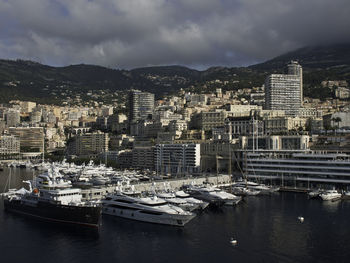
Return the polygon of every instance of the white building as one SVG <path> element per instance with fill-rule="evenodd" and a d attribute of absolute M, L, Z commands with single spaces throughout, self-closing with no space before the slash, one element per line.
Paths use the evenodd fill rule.
<path fill-rule="evenodd" d="M 288 74 L 273 74 L 268 76 L 265 82 L 265 108 L 269 110 L 285 110 L 286 114 L 294 116 L 298 115 L 300 109 L 302 105 L 302 96 L 303 92 L 302 77 L 302 68 L 296 61 L 292 61 L 287 65 L 288 69 Z"/>
<path fill-rule="evenodd" d="M 180 175 L 193 174 L 200 173 L 200 157 L 201 159 L 200 150 L 200 144 L 157 144 L 155 153 L 156 157 L 156 169 L 157 173 L 163 174 Z"/>
<path fill-rule="evenodd" d="M 138 90 L 131 90 L 129 94 L 129 120 L 130 122 L 140 120 L 146 120 L 151 118 L 153 114 L 154 108 L 154 94 L 146 92 L 142 92 Z"/>

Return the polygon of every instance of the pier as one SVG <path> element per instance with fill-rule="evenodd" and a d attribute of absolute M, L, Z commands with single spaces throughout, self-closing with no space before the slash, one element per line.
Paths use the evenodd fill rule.
<path fill-rule="evenodd" d="M 170 179 L 153 181 L 154 182 L 146 182 L 130 183 L 134 190 L 142 192 L 146 191 L 150 191 L 154 189 L 159 190 L 168 189 L 179 190 L 182 186 L 191 184 L 191 183 L 200 185 L 204 183 L 210 184 L 218 186 L 228 186 L 232 184 L 230 175 L 219 175 L 217 176 L 190 177 Z M 90 188 L 86 189 L 82 189 L 83 199 L 88 200 L 98 200 L 102 198 L 107 194 L 115 191 L 117 185 L 109 185 L 105 186 L 97 186 Z"/>
<path fill-rule="evenodd" d="M 311 191 L 310 189 L 301 187 L 292 187 L 282 186 L 284 187 L 280 187 L 280 192 L 287 192 L 302 193 L 307 193 Z"/>

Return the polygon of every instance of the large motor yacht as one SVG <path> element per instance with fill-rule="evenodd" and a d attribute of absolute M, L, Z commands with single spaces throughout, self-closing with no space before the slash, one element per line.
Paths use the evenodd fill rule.
<path fill-rule="evenodd" d="M 14 212 L 22 215 L 29 216 L 44 220 L 63 223 L 74 224 L 96 227 L 100 226 L 101 212 L 101 207 L 94 203 L 85 203 L 81 201 L 82 197 L 80 189 L 59 189 L 51 190 L 42 188 L 42 189 L 35 188 L 28 191 L 23 188 L 19 190 L 11 190 L 7 193 L 4 194 L 4 206 L 6 211 Z"/>
<path fill-rule="evenodd" d="M 102 201 L 103 207 L 102 213 L 110 215 L 131 219 L 146 222 L 178 226 L 183 226 L 196 216 L 195 214 L 184 210 L 179 207 L 170 204 L 165 200 L 155 196 L 151 197 L 141 197 L 136 194 L 131 194 L 127 195 L 121 192 L 117 192 L 108 196 Z"/>
<path fill-rule="evenodd" d="M 211 204 L 219 206 L 222 205 L 234 205 L 238 204 L 241 200 L 242 198 L 226 192 L 218 188 L 209 186 L 210 187 L 202 186 L 192 186 L 192 185 L 187 188 L 187 190 L 191 196 L 203 200 L 210 203 Z"/>

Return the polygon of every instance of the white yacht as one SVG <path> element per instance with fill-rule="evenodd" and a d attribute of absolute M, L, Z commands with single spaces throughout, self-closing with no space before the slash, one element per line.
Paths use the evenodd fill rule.
<path fill-rule="evenodd" d="M 194 197 L 205 201 L 211 203 L 209 204 L 218 205 L 234 205 L 238 204 L 241 200 L 241 197 L 236 196 L 232 194 L 226 192 L 218 188 L 213 187 L 197 186 L 191 186 L 186 190 L 188 190 L 190 194 Z"/>
<path fill-rule="evenodd" d="M 72 186 L 71 182 L 67 180 L 65 180 L 63 176 L 59 173 L 58 168 L 52 165 L 50 169 L 45 173 L 38 176 L 33 180 L 34 182 L 34 186 L 40 188 L 54 189 L 58 188 L 60 189 L 67 188 L 71 188 Z"/>
<path fill-rule="evenodd" d="M 180 190 L 180 191 L 175 192 L 176 197 L 186 200 L 188 203 L 192 203 L 198 205 L 200 209 L 204 210 L 209 204 L 209 203 L 202 200 L 197 199 L 192 197 L 187 193 L 183 192 L 185 191 Z"/>
<path fill-rule="evenodd" d="M 196 204 L 192 202 L 189 202 L 185 199 L 178 198 L 174 193 L 168 192 L 164 192 L 160 193 L 156 193 L 156 196 L 165 200 L 170 204 L 177 206 L 181 208 L 186 211 L 193 211 L 199 208 L 199 204 Z"/>
<path fill-rule="evenodd" d="M 184 210 L 179 207 L 169 204 L 166 200 L 155 197 L 140 197 L 133 194 L 129 195 L 118 192 L 108 196 L 102 201 L 103 207 L 103 214 L 111 215 L 131 219 L 146 222 L 178 226 L 183 226 L 196 216 L 196 214 Z"/>
<path fill-rule="evenodd" d="M 234 195 L 243 196 L 253 196 L 257 195 L 261 193 L 261 191 L 252 189 L 242 186 L 236 186 L 232 188 L 232 192 Z"/>
<path fill-rule="evenodd" d="M 95 174 L 97 175 L 92 175 L 91 180 L 90 178 L 90 182 L 94 185 L 105 185 L 110 182 L 109 178 L 105 177 L 101 175 Z"/>
<path fill-rule="evenodd" d="M 321 200 L 327 201 L 336 200 L 341 198 L 341 194 L 337 192 L 337 191 L 333 189 L 334 190 L 328 190 L 320 194 L 320 197 L 323 199 Z"/>
<path fill-rule="evenodd" d="M 262 194 L 267 194 L 279 191 L 279 188 L 277 187 L 268 186 L 263 184 L 256 183 L 251 181 L 243 180 L 241 180 L 236 182 L 232 185 L 235 187 L 244 187 L 244 188 L 253 190 L 258 191 Z"/>

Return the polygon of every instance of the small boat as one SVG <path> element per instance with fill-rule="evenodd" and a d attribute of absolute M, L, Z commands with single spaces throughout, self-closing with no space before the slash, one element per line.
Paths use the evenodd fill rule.
<path fill-rule="evenodd" d="M 232 238 L 231 237 L 230 242 L 232 245 L 237 245 L 238 243 L 238 241 L 236 239 Z"/>
<path fill-rule="evenodd" d="M 323 199 L 321 200 L 328 201 L 332 201 L 337 200 L 341 198 L 341 194 L 337 191 L 333 189 L 334 190 L 328 190 L 320 194 L 320 197 Z"/>

